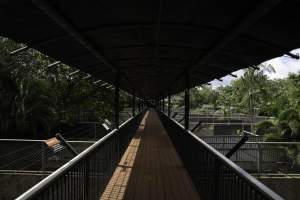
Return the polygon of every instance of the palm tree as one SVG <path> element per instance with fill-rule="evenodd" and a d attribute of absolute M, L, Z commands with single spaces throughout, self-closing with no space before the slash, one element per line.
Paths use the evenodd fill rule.
<path fill-rule="evenodd" d="M 270 65 L 266 65 L 260 64 L 262 65 L 259 65 L 259 70 L 254 69 L 256 68 L 249 68 L 244 71 L 244 75 L 239 79 L 233 82 L 234 94 L 236 94 L 240 105 L 241 107 L 248 108 L 248 113 L 251 117 L 251 131 L 254 131 L 253 123 L 254 123 L 253 117 L 255 113 L 254 111 L 254 107 L 257 106 L 258 102 L 267 98 L 268 96 L 268 91 L 266 88 L 266 84 L 267 86 L 268 78 L 266 74 L 265 76 L 265 72 L 275 72 L 274 67 Z"/>

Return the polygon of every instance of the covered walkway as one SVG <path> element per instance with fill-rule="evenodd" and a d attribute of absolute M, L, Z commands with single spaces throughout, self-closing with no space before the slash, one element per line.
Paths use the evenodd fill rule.
<path fill-rule="evenodd" d="M 300 46 L 300 28 L 296 26 L 300 4 L 296 1 L 265 0 L 261 1 L 192 1 L 188 3 L 180 1 L 88 1 L 31 0 L 19 1 L 2 1 L 0 8 L 1 35 L 22 43 L 20 47 L 10 52 L 10 56 L 15 56 L 24 51 L 33 48 L 49 56 L 48 68 L 54 68 L 64 64 L 79 69 L 69 74 L 80 73 L 80 80 L 90 81 L 100 88 L 114 89 L 113 103 L 114 107 L 114 127 L 103 137 L 62 167 L 20 196 L 17 200 L 46 199 L 92 200 L 97 199 L 199 199 L 198 190 L 202 199 L 227 200 L 283 200 L 279 196 L 194 134 L 189 127 L 190 89 L 207 83 L 215 79 L 219 80 L 226 75 L 237 77 L 233 72 L 248 67 L 259 69 L 256 65 L 269 59 L 284 55 L 299 60 L 299 56 L 290 51 Z M 120 125 L 120 90 L 132 95 L 132 117 Z M 172 112 L 172 96 L 184 91 L 184 126 L 175 121 Z M 156 114 L 152 109 L 143 117 L 146 107 L 160 109 Z M 136 99 L 139 108 L 136 114 Z"/>
<path fill-rule="evenodd" d="M 141 199 L 166 200 L 170 199 L 175 200 L 186 199 L 193 200 L 200 199 L 197 191 L 188 173 L 184 167 L 182 162 L 177 154 L 175 149 L 172 143 L 160 121 L 155 111 L 148 111 L 144 117 L 135 135 L 122 158 L 103 194 L 100 200 Z"/>

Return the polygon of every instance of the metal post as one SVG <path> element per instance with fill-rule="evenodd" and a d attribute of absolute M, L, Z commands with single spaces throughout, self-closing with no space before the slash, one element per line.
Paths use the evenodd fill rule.
<path fill-rule="evenodd" d="M 58 132 L 55 136 L 66 148 L 67 146 L 67 149 L 74 155 L 72 156 L 77 156 L 79 154 L 75 149 L 75 148 L 70 145 L 71 144 L 67 142 L 63 136 L 59 133 Z"/>
<path fill-rule="evenodd" d="M 170 117 L 171 113 L 171 106 L 170 108 L 171 104 L 170 93 L 168 93 L 168 117 Z"/>
<path fill-rule="evenodd" d="M 45 143 L 41 143 L 41 154 L 42 160 L 41 158 L 42 162 L 42 170 L 41 168 L 43 176 L 45 176 L 46 163 L 46 159 L 47 155 L 46 157 L 45 153 L 46 155 L 45 146 L 46 148 Z"/>
<path fill-rule="evenodd" d="M 163 97 L 162 102 L 162 109 L 164 113 L 165 111 L 165 99 Z"/>
<path fill-rule="evenodd" d="M 119 93 L 120 80 L 121 78 L 120 73 L 117 73 L 115 79 L 115 88 L 114 101 L 115 123 L 115 127 L 118 131 L 119 132 L 119 114 L 120 112 L 119 101 L 120 91 Z M 118 133 L 115 140 L 116 140 L 116 144 L 115 146 L 117 153 L 117 159 L 119 162 L 120 151 L 119 134 L 120 133 Z"/>
<path fill-rule="evenodd" d="M 186 73 L 185 78 L 185 111 L 184 115 L 185 113 L 184 119 L 185 117 L 185 121 L 184 125 L 186 130 L 190 129 L 189 128 L 189 77 L 188 73 Z"/>
<path fill-rule="evenodd" d="M 138 99 L 138 109 L 140 113 L 141 111 L 141 101 L 142 100 Z"/>
<path fill-rule="evenodd" d="M 135 111 L 136 97 L 135 90 L 133 91 L 132 100 L 132 116 L 135 116 Z"/>
<path fill-rule="evenodd" d="M 94 125 L 94 139 L 98 138 L 97 137 L 97 122 L 95 122 Z"/>
<path fill-rule="evenodd" d="M 120 75 L 121 74 L 117 73 L 115 79 L 115 87 L 114 102 L 114 108 L 115 122 L 115 126 L 118 130 L 119 126 L 119 111 L 120 113 L 119 106 L 119 91 L 120 79 Z"/>
<path fill-rule="evenodd" d="M 161 110 L 161 100 L 159 96 L 158 98 L 159 110 L 160 112 Z"/>
<path fill-rule="evenodd" d="M 257 154 L 257 171 L 259 177 L 261 173 L 262 156 L 261 147 L 261 146 L 260 142 L 258 142 L 257 145 L 258 149 Z"/>
<path fill-rule="evenodd" d="M 86 161 L 85 159 L 84 174 L 84 199 L 89 199 L 90 195 L 90 166 L 89 159 L 87 159 Z"/>

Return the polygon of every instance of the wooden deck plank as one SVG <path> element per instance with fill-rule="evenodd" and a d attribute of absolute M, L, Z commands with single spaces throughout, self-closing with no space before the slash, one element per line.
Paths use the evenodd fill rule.
<path fill-rule="evenodd" d="M 123 156 L 110 181 L 100 199 L 103 200 L 119 200 L 123 199 L 128 200 L 179 200 L 184 199 L 195 200 L 199 200 L 200 198 L 190 177 L 177 154 L 171 141 L 163 127 L 155 111 L 148 111 L 144 117 L 136 134 L 129 145 Z"/>

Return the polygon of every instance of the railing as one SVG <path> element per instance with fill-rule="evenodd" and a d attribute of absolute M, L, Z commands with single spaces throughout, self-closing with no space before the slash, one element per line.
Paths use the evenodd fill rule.
<path fill-rule="evenodd" d="M 61 166 L 74 157 L 67 149 L 63 149 L 63 150 L 54 154 L 45 144 L 44 140 L 17 139 L 0 139 L 0 172 L 9 170 L 12 171 L 41 171 L 39 172 L 48 171 L 53 171 Z M 79 152 L 80 152 L 92 145 L 96 141 L 67 141 Z"/>
<path fill-rule="evenodd" d="M 263 174 L 275 173 L 296 174 L 300 174 L 300 166 L 298 162 L 298 157 L 299 153 L 298 150 L 300 146 L 300 142 L 271 142 L 255 141 L 254 140 L 245 143 L 230 159 L 248 171 L 252 173 Z M 236 143 L 232 141 L 226 140 L 227 135 L 223 141 L 222 136 L 216 136 L 214 140 L 212 137 L 199 137 L 220 152 L 225 155 Z"/>
<path fill-rule="evenodd" d="M 160 118 L 172 141 L 176 149 L 191 177 L 201 197 L 206 200 L 283 200 L 282 198 L 260 182 L 212 147 L 199 138 L 190 131 L 186 131 L 182 125 L 172 119 L 168 118 L 164 113 L 159 113 Z"/>
<path fill-rule="evenodd" d="M 135 132 L 139 124 L 144 113 L 141 113 L 133 118 L 131 118 L 122 124 L 119 129 L 115 129 L 64 165 L 39 183 L 17 198 L 17 200 L 34 199 L 49 199 L 53 200 L 64 199 L 77 200 L 98 199 L 102 193 L 117 165 L 121 156 L 124 152 Z"/>

